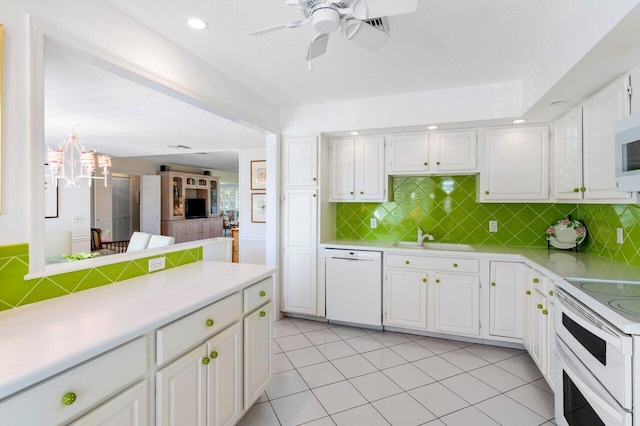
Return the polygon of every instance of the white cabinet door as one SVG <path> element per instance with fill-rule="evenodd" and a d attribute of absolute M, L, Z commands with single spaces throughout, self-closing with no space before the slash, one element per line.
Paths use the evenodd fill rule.
<path fill-rule="evenodd" d="M 582 193 L 579 189 L 583 187 L 583 172 L 582 133 L 582 108 L 579 107 L 572 110 L 557 121 L 554 125 L 554 198 L 558 200 L 578 200 L 582 199 Z"/>
<path fill-rule="evenodd" d="M 330 139 L 330 201 L 346 201 L 355 199 L 355 190 L 354 186 L 355 178 L 355 149 L 356 143 L 354 138 L 347 139 Z"/>
<path fill-rule="evenodd" d="M 144 426 L 148 425 L 148 381 L 144 380 L 136 385 L 121 393 L 71 424 L 73 426 Z"/>
<path fill-rule="evenodd" d="M 549 131 L 547 127 L 526 127 L 524 128 L 494 129 L 485 131 L 485 159 L 483 171 L 480 175 L 480 201 L 515 201 L 544 200 L 548 199 L 549 193 L 548 180 L 549 166 Z"/>
<path fill-rule="evenodd" d="M 207 344 L 202 344 L 162 369 L 156 372 L 156 424 L 164 426 L 204 426 L 206 422 L 206 365 L 203 361 L 207 354 Z"/>
<path fill-rule="evenodd" d="M 380 137 L 372 137 L 370 138 L 361 138 L 356 140 L 355 173 L 355 186 L 356 198 L 360 201 L 385 201 L 386 192 L 385 187 L 385 183 L 386 179 L 384 167 L 384 138 Z"/>
<path fill-rule="evenodd" d="M 556 346 L 555 343 L 555 335 L 554 318 L 555 310 L 552 296 L 548 296 L 546 302 L 546 315 L 543 311 L 546 317 L 546 332 L 547 336 L 546 355 L 546 363 L 547 367 L 544 373 L 553 391 L 556 391 L 556 385 L 554 381 L 555 376 L 554 371 L 554 363 Z"/>
<path fill-rule="evenodd" d="M 272 354 L 272 341 L 273 337 L 272 333 L 275 313 L 273 307 L 273 301 L 255 311 L 244 319 L 244 351 L 245 355 L 244 364 L 244 405 L 247 409 L 257 400 L 264 390 L 272 376 L 272 366 L 271 362 Z"/>
<path fill-rule="evenodd" d="M 525 265 L 524 268 L 524 292 L 522 297 L 523 299 L 523 333 L 522 331 L 523 344 L 528 351 L 531 352 L 531 332 L 533 308 L 533 300 L 531 279 L 531 268 Z"/>
<path fill-rule="evenodd" d="M 584 160 L 584 199 L 629 199 L 631 195 L 626 192 L 619 192 L 615 190 L 615 122 L 628 114 L 628 96 L 626 91 L 628 84 L 628 75 L 612 84 L 583 103 L 583 138 Z"/>
<path fill-rule="evenodd" d="M 284 139 L 284 158 L 283 163 L 284 187 L 317 186 L 318 182 L 318 139 L 313 135 L 308 137 L 290 137 Z"/>
<path fill-rule="evenodd" d="M 522 263 L 510 262 L 494 262 L 492 261 L 490 265 L 490 335 L 517 338 L 522 338 L 523 316 L 523 299 L 524 275 L 524 266 Z"/>
<path fill-rule="evenodd" d="M 283 219 L 283 245 L 286 251 L 291 251 L 307 253 L 315 253 L 317 249 L 317 190 L 291 190 L 285 192 L 284 196 Z"/>
<path fill-rule="evenodd" d="M 426 329 L 427 323 L 427 275 L 425 272 L 413 271 L 407 271 L 400 269 L 387 268 L 385 275 L 384 290 L 384 325 L 395 326 L 404 326 L 416 328 Z"/>
<path fill-rule="evenodd" d="M 286 312 L 299 313 L 311 315 L 316 315 L 317 311 L 317 263 L 316 254 L 292 253 L 284 253 L 283 260 L 283 311 Z"/>
<path fill-rule="evenodd" d="M 529 352 L 531 357 L 535 362 L 540 370 L 545 373 L 546 369 L 547 334 L 547 315 L 542 314 L 546 309 L 546 298 L 541 293 L 534 289 L 533 288 L 531 298 L 532 303 L 531 322 L 531 339 Z"/>
<path fill-rule="evenodd" d="M 436 173 L 452 172 L 453 173 L 475 173 L 477 170 L 477 136 L 475 131 L 438 133 L 431 136 L 429 157 L 431 161 L 432 171 Z"/>
<path fill-rule="evenodd" d="M 433 328 L 437 331 L 463 334 L 478 335 L 480 322 L 479 309 L 480 282 L 478 276 L 436 273 L 432 274 L 434 323 Z"/>
<path fill-rule="evenodd" d="M 428 134 L 415 134 L 409 135 L 395 136 L 390 139 L 388 157 L 388 174 L 407 174 L 424 173 L 429 171 Z"/>
<path fill-rule="evenodd" d="M 207 369 L 207 426 L 232 426 L 238 421 L 243 412 L 243 383 L 242 379 L 243 363 L 242 325 L 237 321 L 236 323 L 207 341 L 207 351 L 209 362 Z"/>

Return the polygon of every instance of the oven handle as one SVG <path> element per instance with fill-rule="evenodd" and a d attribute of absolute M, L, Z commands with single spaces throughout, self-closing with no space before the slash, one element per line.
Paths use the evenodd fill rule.
<path fill-rule="evenodd" d="M 555 335 L 556 345 L 556 352 L 562 364 L 565 364 L 568 368 L 563 370 L 567 373 L 583 395 L 590 403 L 591 407 L 597 407 L 608 414 L 612 418 L 618 421 L 616 424 L 623 424 L 624 415 L 629 413 L 622 408 L 612 396 L 605 390 L 601 384 L 594 379 L 588 380 L 592 375 L 580 361 L 574 360 L 574 356 L 568 346 L 564 343 L 560 337 Z M 615 407 L 620 407 L 620 410 L 616 410 Z M 594 389 L 600 390 L 598 394 Z M 590 381 L 593 383 L 587 383 L 584 381 Z"/>
<path fill-rule="evenodd" d="M 603 323 L 594 318 L 590 318 L 578 309 L 576 309 L 575 302 L 560 289 L 556 289 L 556 295 L 561 305 L 560 309 L 567 311 L 572 320 L 576 321 L 580 325 L 591 333 L 606 341 L 616 348 L 620 349 L 625 355 L 629 355 L 631 348 L 629 344 L 625 344 L 626 339 L 631 340 L 631 338 L 627 335 L 617 332 Z"/>

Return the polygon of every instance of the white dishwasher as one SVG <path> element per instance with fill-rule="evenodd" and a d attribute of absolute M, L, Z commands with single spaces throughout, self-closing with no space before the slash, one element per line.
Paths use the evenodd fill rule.
<path fill-rule="evenodd" d="M 382 323 L 382 252 L 355 250 L 333 249 L 325 249 L 326 316 L 328 320 L 381 327 Z"/>

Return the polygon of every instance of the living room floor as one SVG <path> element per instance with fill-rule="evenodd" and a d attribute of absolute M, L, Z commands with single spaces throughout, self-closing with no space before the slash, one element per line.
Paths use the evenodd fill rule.
<path fill-rule="evenodd" d="M 382 332 L 291 318 L 283 318 L 274 325 L 273 378 L 266 391 L 240 422 L 239 426 L 284 426 L 304 424 L 310 426 L 368 426 L 389 425 L 396 426 L 429 425 L 467 426 L 500 425 L 510 426 L 553 425 L 554 411 L 553 393 L 526 351 L 390 332 Z"/>

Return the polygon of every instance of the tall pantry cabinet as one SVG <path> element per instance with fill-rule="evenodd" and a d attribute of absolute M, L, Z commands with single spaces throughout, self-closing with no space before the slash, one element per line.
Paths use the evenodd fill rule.
<path fill-rule="evenodd" d="M 323 200 L 329 200 L 321 188 L 328 188 L 326 175 L 321 172 L 326 169 L 323 163 L 327 161 L 328 153 L 328 143 L 321 144 L 321 135 L 312 135 L 308 136 L 292 136 L 283 138 L 282 147 L 282 183 L 283 189 L 282 210 L 282 266 L 281 311 L 316 316 L 324 316 L 324 287 L 318 285 L 318 245 L 320 234 L 319 218 L 323 207 Z"/>

